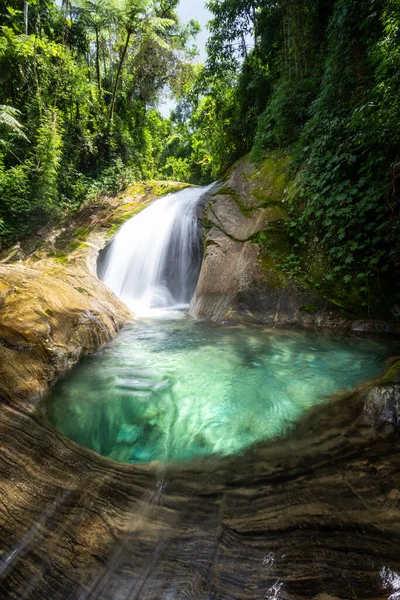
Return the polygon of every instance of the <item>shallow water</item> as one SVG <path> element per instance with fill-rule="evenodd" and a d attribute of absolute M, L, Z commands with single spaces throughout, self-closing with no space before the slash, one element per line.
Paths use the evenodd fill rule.
<path fill-rule="evenodd" d="M 109 346 L 81 363 L 64 379 L 57 384 L 45 404 L 48 417 L 53 426 L 72 440 L 101 454 L 122 462 L 136 462 L 186 460 L 196 456 L 237 454 L 255 443 L 285 435 L 311 406 L 325 401 L 335 392 L 348 389 L 379 374 L 390 352 L 383 341 L 361 337 L 341 337 L 307 332 L 267 330 L 256 326 L 219 326 L 197 322 L 172 312 L 170 319 L 141 320 L 123 330 Z"/>

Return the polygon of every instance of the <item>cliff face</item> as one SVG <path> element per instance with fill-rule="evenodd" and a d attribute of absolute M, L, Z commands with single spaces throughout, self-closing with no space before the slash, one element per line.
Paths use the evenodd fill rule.
<path fill-rule="evenodd" d="M 202 221 L 204 230 L 205 254 L 197 289 L 190 306 L 190 314 L 196 317 L 218 321 L 255 321 L 269 324 L 311 327 L 345 328 L 364 331 L 400 331 L 400 323 L 392 321 L 393 315 L 385 314 L 383 318 L 369 319 L 359 300 L 353 293 L 334 281 L 330 283 L 325 277 L 328 265 L 319 247 L 310 247 L 303 258 L 308 277 L 290 268 L 290 262 L 293 255 L 292 243 L 286 224 L 287 217 L 286 188 L 289 184 L 287 157 L 274 154 L 261 165 L 255 166 L 247 157 L 237 163 L 222 182 L 212 189 L 205 199 Z"/>

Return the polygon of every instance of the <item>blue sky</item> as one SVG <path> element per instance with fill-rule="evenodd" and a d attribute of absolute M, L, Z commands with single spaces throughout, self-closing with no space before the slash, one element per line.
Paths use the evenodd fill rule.
<path fill-rule="evenodd" d="M 210 12 L 205 7 L 205 0 L 181 0 L 178 9 L 178 13 L 181 19 L 182 23 L 186 23 L 192 19 L 196 20 L 200 23 L 202 30 L 199 34 L 196 41 L 200 54 L 199 60 L 204 61 L 206 57 L 205 45 L 209 34 L 206 25 L 211 17 Z M 160 111 L 164 116 L 168 116 L 170 111 L 174 106 L 174 101 L 166 100 L 160 107 Z"/>
<path fill-rule="evenodd" d="M 207 23 L 211 17 L 210 12 L 205 7 L 205 0 L 181 0 L 178 9 L 178 13 L 183 23 L 186 23 L 192 19 L 196 20 L 200 23 L 202 30 L 197 39 L 197 44 L 199 48 L 201 56 L 201 60 L 205 60 L 205 46 L 208 36 L 208 32 L 206 28 Z"/>

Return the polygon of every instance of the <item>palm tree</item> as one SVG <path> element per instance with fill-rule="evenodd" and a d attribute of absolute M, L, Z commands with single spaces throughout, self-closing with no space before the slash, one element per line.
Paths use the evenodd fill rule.
<path fill-rule="evenodd" d="M 165 48 L 169 48 L 164 35 L 167 29 L 171 26 L 175 24 L 174 20 L 158 16 L 155 12 L 156 8 L 151 0 L 126 0 L 120 12 L 120 21 L 125 31 L 125 42 L 121 54 L 114 83 L 109 113 L 108 125 L 110 127 L 113 117 L 119 80 L 132 36 L 135 34 L 139 42 L 144 39 L 151 39 L 159 46 Z"/>
<path fill-rule="evenodd" d="M 100 38 L 102 30 L 113 21 L 114 15 L 118 9 L 114 0 L 73 0 L 74 5 L 82 16 L 89 28 L 94 32 L 96 52 L 95 59 L 97 84 L 100 98 L 102 93 L 101 86 L 100 59 Z"/>

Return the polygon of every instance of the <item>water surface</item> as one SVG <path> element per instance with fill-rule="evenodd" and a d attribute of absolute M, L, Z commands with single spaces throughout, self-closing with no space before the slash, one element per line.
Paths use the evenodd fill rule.
<path fill-rule="evenodd" d="M 124 329 L 109 346 L 85 360 L 56 385 L 50 397 L 46 399 L 47 414 L 54 427 L 74 441 L 101 454 L 123 462 L 187 460 L 197 456 L 213 454 L 228 455 L 240 453 L 256 442 L 279 437 L 287 433 L 309 408 L 325 401 L 335 392 L 348 389 L 379 374 L 389 353 L 387 345 L 380 340 L 361 337 L 335 337 L 331 335 L 307 332 L 270 330 L 251 325 L 232 327 L 202 323 L 171 313 L 174 318 L 142 320 Z"/>

